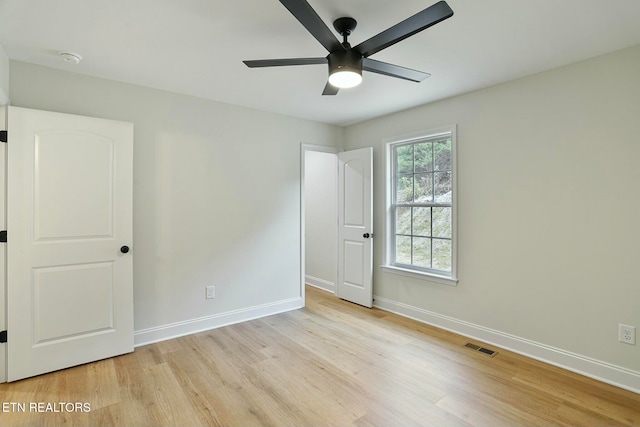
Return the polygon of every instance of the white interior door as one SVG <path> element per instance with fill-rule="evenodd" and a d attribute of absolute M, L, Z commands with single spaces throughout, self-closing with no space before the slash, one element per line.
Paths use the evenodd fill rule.
<path fill-rule="evenodd" d="M 372 188 L 373 150 L 371 147 L 339 153 L 339 254 L 339 277 L 337 289 L 337 296 L 341 298 L 370 308 L 373 302 L 372 291 L 373 234 L 372 225 Z"/>
<path fill-rule="evenodd" d="M 19 108 L 9 107 L 8 116 L 7 276 L 8 380 L 12 381 L 133 351 L 132 253 L 126 248 L 132 243 L 132 167 L 133 125 L 129 123 Z"/>
<path fill-rule="evenodd" d="M 6 243 L 0 243 L 0 331 L 6 331 Z M 0 142 L 0 230 L 6 230 L 6 148 L 7 144 Z M 6 343 L 0 343 L 0 383 L 7 382 L 6 371 L 6 361 L 7 347 Z M 7 108 L 4 106 L 0 106 L 0 130 L 6 130 L 6 112 Z"/>

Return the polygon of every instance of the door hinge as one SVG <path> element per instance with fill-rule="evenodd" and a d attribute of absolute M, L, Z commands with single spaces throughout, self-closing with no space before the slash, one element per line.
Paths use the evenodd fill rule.
<path fill-rule="evenodd" d="M 4 130 L 0 130 L 0 142 L 7 143 L 8 141 L 8 131 Z"/>
<path fill-rule="evenodd" d="M 2 242 L 6 243 L 7 241 L 7 231 L 5 230 L 1 231 L 0 232 L 0 242 Z"/>
<path fill-rule="evenodd" d="M 5 330 L 0 332 L 0 343 L 7 343 L 7 330 Z"/>

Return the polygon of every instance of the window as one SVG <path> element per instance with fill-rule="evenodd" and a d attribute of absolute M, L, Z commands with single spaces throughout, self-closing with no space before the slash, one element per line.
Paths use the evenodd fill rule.
<path fill-rule="evenodd" d="M 388 201 L 387 266 L 402 271 L 456 280 L 455 253 L 456 249 L 455 230 L 455 132 L 454 128 L 423 133 L 421 136 L 388 142 L 387 146 L 388 168 Z"/>

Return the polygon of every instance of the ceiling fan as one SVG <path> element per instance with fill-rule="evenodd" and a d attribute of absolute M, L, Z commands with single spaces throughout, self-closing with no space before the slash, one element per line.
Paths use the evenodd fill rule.
<path fill-rule="evenodd" d="M 357 21 L 349 16 L 336 19 L 333 24 L 337 32 L 343 36 L 343 43 L 339 41 L 306 0 L 279 0 L 309 32 L 330 52 L 327 57 L 254 60 L 243 61 L 249 68 L 302 65 L 328 64 L 329 70 L 328 80 L 322 95 L 336 95 L 340 88 L 348 88 L 356 86 L 361 83 L 363 70 L 420 83 L 431 74 L 371 59 L 368 57 L 452 16 L 454 12 L 445 1 L 440 1 L 405 20 L 353 47 L 348 43 L 347 38 L 356 27 Z"/>

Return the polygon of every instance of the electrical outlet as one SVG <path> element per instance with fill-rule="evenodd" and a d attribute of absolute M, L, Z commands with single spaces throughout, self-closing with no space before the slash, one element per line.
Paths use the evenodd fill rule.
<path fill-rule="evenodd" d="M 622 324 L 619 324 L 619 341 L 626 344 L 635 345 L 636 342 L 635 337 L 635 328 L 636 327 Z"/>
<path fill-rule="evenodd" d="M 206 286 L 206 299 L 211 299 L 215 298 L 215 286 Z"/>

